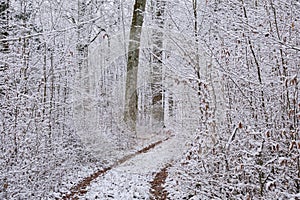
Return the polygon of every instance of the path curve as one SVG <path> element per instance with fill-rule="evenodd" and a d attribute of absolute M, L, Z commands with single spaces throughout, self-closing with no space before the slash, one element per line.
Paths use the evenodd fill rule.
<path fill-rule="evenodd" d="M 154 179 L 154 177 L 161 169 L 174 160 L 179 159 L 187 148 L 185 144 L 186 139 L 182 136 L 176 135 L 156 146 L 152 149 L 144 153 L 140 153 L 108 171 L 102 176 L 100 176 L 91 183 L 86 189 L 87 192 L 78 199 L 114 199 L 118 200 L 146 199 L 150 199 L 150 193 L 149 193 L 151 186 L 150 182 Z"/>

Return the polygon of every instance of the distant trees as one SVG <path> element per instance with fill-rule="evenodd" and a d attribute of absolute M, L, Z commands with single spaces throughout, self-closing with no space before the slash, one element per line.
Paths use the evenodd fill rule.
<path fill-rule="evenodd" d="M 162 128 L 164 124 L 164 103 L 163 72 L 163 55 L 164 57 L 163 48 L 164 36 L 165 28 L 164 30 L 165 22 L 165 12 L 166 0 L 155 0 L 151 3 L 153 4 L 152 10 L 153 14 L 153 21 L 154 27 L 152 35 L 153 47 L 151 54 L 151 77 L 150 82 L 151 80 L 152 104 L 152 126 L 159 126 L 156 128 Z"/>
<path fill-rule="evenodd" d="M 76 24 L 77 31 L 76 52 L 76 56 L 78 71 L 76 74 L 77 76 L 77 87 L 75 93 L 74 92 L 76 101 L 75 106 L 76 108 L 75 113 L 79 118 L 77 127 L 81 127 L 78 130 L 87 129 L 88 121 L 88 116 L 87 112 L 91 109 L 90 106 L 91 102 L 90 93 L 91 87 L 90 82 L 90 78 L 88 62 L 88 55 L 89 51 L 88 49 L 90 41 L 91 33 L 90 28 L 90 24 L 86 23 L 92 16 L 89 15 L 90 10 L 90 6 L 88 6 L 86 1 L 82 0 L 78 0 L 77 4 L 78 10 L 76 17 L 74 25 Z"/>

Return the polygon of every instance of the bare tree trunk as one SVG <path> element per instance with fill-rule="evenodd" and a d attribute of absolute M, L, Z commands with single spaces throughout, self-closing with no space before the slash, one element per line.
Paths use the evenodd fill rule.
<path fill-rule="evenodd" d="M 203 73 L 204 70 L 199 67 L 201 66 L 200 59 L 199 36 L 198 31 L 198 25 L 199 27 L 198 18 L 198 0 L 193 0 L 192 3 L 193 8 L 194 26 L 194 35 L 195 45 L 194 70 L 197 80 L 197 94 L 199 98 L 199 109 L 201 116 L 200 115 L 202 124 L 207 130 L 208 110 L 210 107 L 208 99 L 208 85 L 207 85 L 203 82 L 204 76 L 200 73 Z M 209 81 L 209 77 L 205 77 L 208 79 Z"/>
<path fill-rule="evenodd" d="M 154 13 L 154 21 L 157 27 L 153 30 L 153 45 L 154 43 L 152 58 L 151 82 L 152 100 L 152 104 L 153 108 L 152 113 L 152 121 L 153 119 L 152 125 L 159 126 L 156 128 L 162 128 L 164 124 L 164 111 L 163 88 L 163 61 L 162 63 L 163 55 L 163 40 L 164 32 L 163 34 L 164 24 L 164 17 L 165 7 L 166 3 L 165 0 L 156 0 L 156 3 Z"/>
<path fill-rule="evenodd" d="M 7 0 L 0 0 L 0 40 L 3 39 L 7 39 L 7 38 L 9 35 L 8 28 L 9 30 L 9 1 Z M 6 62 L 6 54 L 10 53 L 9 52 L 9 44 L 7 41 L 3 41 L 1 42 L 0 43 L 0 72 L 4 72 L 7 68 L 8 70 L 8 62 Z M 1 81 L 0 82 L 0 96 L 3 95 L 5 95 L 5 91 L 1 88 L 4 84 L 4 80 L 3 80 Z"/>
<path fill-rule="evenodd" d="M 83 22 L 86 20 L 87 8 L 86 2 L 83 0 L 78 0 L 78 20 L 77 35 L 78 39 L 77 48 L 77 61 L 79 72 L 77 73 L 79 73 L 77 81 L 78 85 L 78 91 L 76 91 L 77 95 L 76 94 L 77 102 L 78 102 L 76 106 L 78 108 L 77 111 L 77 115 L 80 116 L 80 126 L 81 128 L 85 128 L 87 124 L 87 112 L 89 100 L 88 101 L 89 89 L 89 84 L 88 61 L 88 31 L 85 24 Z"/>
<path fill-rule="evenodd" d="M 250 49 L 252 55 L 257 69 L 257 76 L 259 83 L 260 87 L 261 99 L 261 105 L 262 111 L 264 115 L 266 123 L 268 122 L 268 116 L 266 111 L 265 98 L 264 92 L 262 86 L 263 86 L 262 77 L 262 70 L 255 52 L 254 49 L 254 47 L 250 38 L 249 36 L 248 38 L 248 42 Z M 244 5 L 244 0 L 243 1 L 243 11 L 244 17 L 248 22 L 248 17 L 247 13 L 246 8 Z"/>
<path fill-rule="evenodd" d="M 7 38 L 9 34 L 8 31 L 9 19 L 8 15 L 9 5 L 9 1 L 7 0 L 0 0 L 0 41 L 1 39 L 5 39 Z M 9 45 L 8 42 L 4 41 L 5 42 L 0 42 L 0 52 L 4 53 L 8 53 L 9 49 Z M 1 62 L 0 64 L 0 68 L 2 66 Z"/>
<path fill-rule="evenodd" d="M 141 38 L 142 27 L 144 19 L 143 13 L 145 10 L 146 0 L 135 0 L 134 8 L 133 12 L 132 21 L 130 32 L 130 38 L 128 51 L 127 70 L 126 82 L 125 101 L 124 116 L 124 120 L 131 129 L 132 131 L 136 131 L 136 126 L 138 102 L 137 85 L 137 77 L 139 61 L 140 44 Z"/>

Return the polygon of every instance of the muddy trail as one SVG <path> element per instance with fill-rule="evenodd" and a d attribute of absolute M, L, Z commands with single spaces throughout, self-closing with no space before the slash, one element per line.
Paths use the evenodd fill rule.
<path fill-rule="evenodd" d="M 165 182 L 167 177 L 168 177 L 168 167 L 169 169 L 172 165 L 169 163 L 159 171 L 155 176 L 153 180 L 153 181 L 150 182 L 151 186 L 151 187 L 150 191 L 149 191 L 151 195 L 150 200 L 166 200 L 168 194 L 164 187 Z"/>
<path fill-rule="evenodd" d="M 109 171 L 121 165 L 127 161 L 137 156 L 138 155 L 149 152 L 152 149 L 166 141 L 167 141 L 174 136 L 170 136 L 168 137 L 151 144 L 133 153 L 126 156 L 125 156 L 106 168 L 100 169 L 89 176 L 83 179 L 70 189 L 70 193 L 66 194 L 63 194 L 61 199 L 64 200 L 68 200 L 72 199 L 74 200 L 79 199 L 79 197 L 87 193 L 88 192 L 87 187 L 91 185 L 91 183 L 97 179 L 99 177 L 104 175 Z M 157 177 L 152 184 L 157 184 L 163 180 L 163 179 L 158 180 Z M 152 190 L 154 191 L 160 189 L 160 187 L 156 186 L 154 186 Z M 157 195 L 158 191 L 153 193 L 153 195 Z M 161 177 L 161 175 L 158 176 Z"/>

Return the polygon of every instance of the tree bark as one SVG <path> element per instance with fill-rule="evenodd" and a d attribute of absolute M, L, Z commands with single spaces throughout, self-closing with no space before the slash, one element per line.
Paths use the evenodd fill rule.
<path fill-rule="evenodd" d="M 124 120 L 129 127 L 132 131 L 136 131 L 136 125 L 138 105 L 137 84 L 137 80 L 139 60 L 140 45 L 142 28 L 143 23 L 144 19 L 144 13 L 146 4 L 146 0 L 135 0 L 134 8 L 133 12 L 132 21 L 130 32 L 130 38 L 128 50 L 127 69 L 126 83 L 125 100 L 124 116 Z"/>

